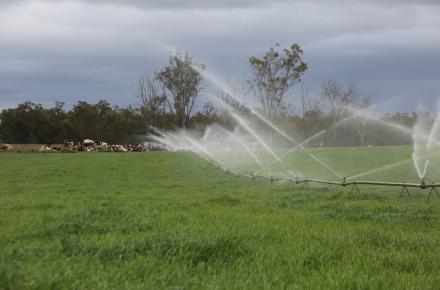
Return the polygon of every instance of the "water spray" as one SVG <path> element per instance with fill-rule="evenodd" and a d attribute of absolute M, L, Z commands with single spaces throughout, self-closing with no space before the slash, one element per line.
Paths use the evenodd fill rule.
<path fill-rule="evenodd" d="M 316 161 L 324 167 L 333 173 L 340 178 L 343 179 L 343 184 L 345 184 L 345 178 L 323 161 L 321 160 L 311 153 L 309 153 L 309 157 L 310 156 Z"/>
<path fill-rule="evenodd" d="M 258 135 L 255 131 L 251 129 L 249 125 L 247 125 L 245 121 L 239 116 L 235 113 L 234 112 L 230 112 L 231 116 L 247 131 L 263 146 L 263 148 L 267 150 L 278 162 L 282 163 L 281 159 L 276 155 L 264 141 Z"/>

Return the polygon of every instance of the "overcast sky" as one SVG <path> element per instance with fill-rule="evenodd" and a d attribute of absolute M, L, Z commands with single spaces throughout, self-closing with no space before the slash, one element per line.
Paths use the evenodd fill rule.
<path fill-rule="evenodd" d="M 80 100 L 94 102 L 103 98 L 120 105 L 136 104 L 136 83 L 142 73 L 152 73 L 167 63 L 169 51 L 178 49 L 188 52 L 198 62 L 206 64 L 208 71 L 231 84 L 249 78 L 248 58 L 253 55 L 258 56 L 276 42 L 285 47 L 294 42 L 299 43 L 304 51 L 303 60 L 310 66 L 303 82 L 318 94 L 320 84 L 327 79 L 358 82 L 366 92 L 370 94 L 381 110 L 408 111 L 415 109 L 428 109 L 440 99 L 440 0 L 298 0 L 294 1 L 232 0 L 151 0 L 142 1 L 92 0 L 72 1 L 52 0 L 40 1 L 0 0 L 0 109 L 13 106 L 26 100 L 48 105 L 61 100 L 70 105 Z M 204 95 L 212 94 L 217 88 L 210 85 Z M 295 92 L 291 92 L 290 101 L 295 103 Z"/>

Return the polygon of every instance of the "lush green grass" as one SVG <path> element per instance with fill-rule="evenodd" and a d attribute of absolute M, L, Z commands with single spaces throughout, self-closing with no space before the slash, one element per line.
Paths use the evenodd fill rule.
<path fill-rule="evenodd" d="M 411 197 L 398 198 L 399 188 L 361 188 L 362 194 L 348 195 L 349 188 L 333 188 L 315 187 L 309 189 L 287 184 L 273 184 L 262 181 L 251 181 L 226 174 L 189 153 L 132 153 L 36 154 L 0 154 L 0 289 L 57 289 L 61 288 L 84 289 L 178 289 L 185 288 L 210 289 L 440 289 L 440 203 L 437 197 L 426 203 L 427 192 L 413 189 Z"/>

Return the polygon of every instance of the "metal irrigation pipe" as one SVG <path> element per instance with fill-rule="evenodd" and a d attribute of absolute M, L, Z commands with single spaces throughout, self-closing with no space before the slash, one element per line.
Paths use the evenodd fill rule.
<path fill-rule="evenodd" d="M 309 185 L 309 183 L 325 184 L 332 185 L 337 185 L 345 187 L 348 186 L 353 186 L 352 191 L 359 185 L 385 186 L 396 187 L 402 187 L 401 195 L 404 189 L 409 193 L 407 189 L 409 187 L 414 188 L 427 189 L 431 189 L 429 193 L 428 202 L 433 192 L 440 198 L 440 194 L 438 193 L 437 188 L 440 188 L 440 183 L 434 183 L 428 184 L 422 179 L 420 183 L 395 182 L 377 181 L 367 181 L 363 180 L 357 181 L 348 181 L 344 176 L 341 182 L 318 179 L 309 178 L 301 179 L 297 177 L 295 179 L 269 176 L 251 174 L 251 175 L 246 174 L 242 174 L 225 167 L 219 164 L 215 161 L 198 155 L 199 156 L 206 160 L 211 164 L 227 173 L 231 173 L 237 177 L 243 177 L 251 179 L 255 179 L 259 178 L 269 180 L 272 182 L 277 181 L 284 181 L 295 182 L 296 184 L 300 184 Z"/>
<path fill-rule="evenodd" d="M 258 175 L 248 175 L 244 174 L 236 173 L 236 176 L 246 177 L 252 179 L 260 178 L 261 179 L 266 179 L 272 181 L 286 181 L 295 182 L 296 184 L 307 183 L 312 183 L 333 185 L 337 185 L 345 187 L 348 186 L 366 185 L 379 186 L 402 187 L 408 187 L 424 189 L 435 188 L 440 188 L 440 183 L 434 183 L 428 184 L 423 181 L 420 183 L 396 182 L 376 181 L 368 181 L 364 180 L 358 181 L 349 181 L 348 183 L 344 177 L 341 182 L 318 179 L 308 178 L 303 179 L 295 178 L 297 179 L 287 178 L 283 178 L 270 176 Z"/>
<path fill-rule="evenodd" d="M 409 187 L 425 189 L 432 188 L 436 188 L 440 187 L 440 183 L 435 183 L 427 184 L 423 181 L 420 183 L 393 182 L 375 181 L 354 181 L 346 182 L 345 178 L 340 182 L 323 180 L 315 179 L 301 179 L 296 182 L 299 183 L 316 183 L 334 185 L 339 185 L 343 187 L 353 185 L 367 185 L 380 186 L 403 187 Z"/>
<path fill-rule="evenodd" d="M 317 179 L 310 178 L 302 179 L 278 178 L 263 176 L 255 176 L 257 177 L 264 178 L 276 181 L 293 181 L 297 184 L 306 183 L 313 183 L 333 185 L 338 185 L 344 187 L 354 185 L 368 185 L 379 186 L 402 187 L 408 187 L 424 189 L 435 188 L 440 188 L 440 183 L 435 183 L 427 184 L 423 181 L 420 183 L 395 182 L 375 181 L 367 181 L 363 180 L 359 181 L 354 181 L 346 182 L 345 177 L 341 182 Z"/>

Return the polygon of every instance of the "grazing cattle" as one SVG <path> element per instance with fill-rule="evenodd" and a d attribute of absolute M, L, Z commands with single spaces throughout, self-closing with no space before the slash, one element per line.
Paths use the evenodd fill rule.
<path fill-rule="evenodd" d="M 74 147 L 74 142 L 69 141 L 65 140 L 64 141 L 64 148 L 71 149 Z"/>

